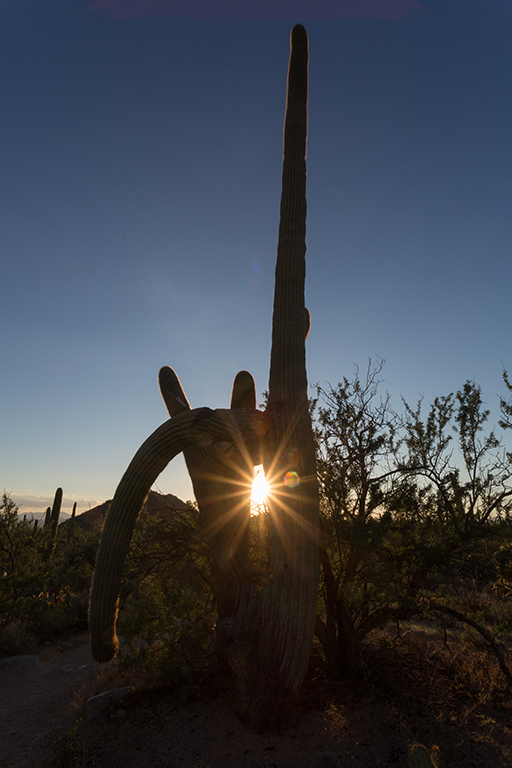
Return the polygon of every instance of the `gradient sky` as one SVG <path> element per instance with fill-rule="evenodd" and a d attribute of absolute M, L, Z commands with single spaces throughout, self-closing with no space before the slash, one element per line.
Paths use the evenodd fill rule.
<path fill-rule="evenodd" d="M 1 268 L 0 485 L 28 510 L 48 506 L 57 485 L 64 488 L 64 510 L 78 500 L 79 512 L 110 497 L 138 446 L 167 416 L 157 385 L 158 368 L 168 363 L 178 372 L 192 406 L 227 407 L 234 375 L 242 368 L 253 372 L 260 393 L 267 388 L 282 156 L 282 137 L 290 29 L 294 23 L 305 22 L 310 39 L 307 304 L 313 318 L 307 348 L 309 382 L 335 383 L 377 356 L 387 360 L 383 375 L 394 406 L 455 391 L 468 379 L 477 380 L 496 421 L 503 367 L 512 372 L 511 326 L 512 166 L 512 5 L 509 0 L 254 0 L 95 0 L 3 0 L 0 4 L 0 250 Z M 186 499 L 193 495 L 181 457 L 160 476 L 158 488 Z"/>

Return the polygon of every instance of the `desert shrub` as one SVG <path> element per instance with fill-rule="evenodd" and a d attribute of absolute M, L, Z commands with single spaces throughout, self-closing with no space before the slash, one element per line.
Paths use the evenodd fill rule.
<path fill-rule="evenodd" d="M 88 595 L 99 538 L 99 531 L 87 531 L 76 530 L 74 536 L 70 538 L 64 525 L 60 527 L 50 558 L 48 554 L 51 533 L 48 527 L 37 527 L 33 522 L 20 518 L 19 509 L 5 492 L 0 507 L 0 625 L 0 652 L 7 652 L 7 646 L 12 647 L 13 643 L 8 638 L 17 635 L 19 639 L 19 652 L 23 651 L 22 637 L 30 638 L 30 643 L 46 641 L 56 634 L 87 628 Z M 5 647 L 2 651 L 2 641 Z"/>
<path fill-rule="evenodd" d="M 168 681 L 189 679 L 203 670 L 213 659 L 213 627 L 215 620 L 210 555 L 200 527 L 198 509 L 191 505 L 185 509 L 170 509 L 165 507 L 150 513 L 144 508 L 137 524 L 125 566 L 119 617 L 119 632 L 123 640 L 120 651 L 120 659 L 122 667 L 137 666 L 148 678 Z"/>
<path fill-rule="evenodd" d="M 484 409 L 480 389 L 474 382 L 466 382 L 458 393 L 436 398 L 424 418 L 421 401 L 414 409 L 405 404 L 402 417 L 391 409 L 389 397 L 379 395 L 381 363 L 375 367 L 369 364 L 364 381 L 358 374 L 325 391 L 318 387 L 316 420 L 323 542 L 321 554 L 322 575 L 316 629 L 331 674 L 340 677 L 361 670 L 361 643 L 368 634 L 392 621 L 396 626 L 417 616 L 435 617 L 441 627 L 451 621 L 463 626 L 496 654 L 508 686 L 511 680 L 499 643 L 509 631 L 512 618 L 509 547 L 512 541 L 512 455 L 505 452 L 494 430 L 487 430 L 489 411 Z"/>
<path fill-rule="evenodd" d="M 121 668 L 137 666 L 149 680 L 182 682 L 194 677 L 213 661 L 213 613 L 200 599 L 195 590 L 171 580 L 162 586 L 155 578 L 145 578 L 126 600 L 119 622 L 119 631 L 123 639 L 120 654 Z"/>

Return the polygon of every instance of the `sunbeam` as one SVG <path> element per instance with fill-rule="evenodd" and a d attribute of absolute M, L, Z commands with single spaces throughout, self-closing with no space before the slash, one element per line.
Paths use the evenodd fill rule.
<path fill-rule="evenodd" d="M 265 477 L 264 470 L 262 465 L 255 466 L 255 472 L 252 486 L 251 501 L 251 514 L 259 514 L 259 508 L 265 503 L 269 489 L 268 483 Z"/>

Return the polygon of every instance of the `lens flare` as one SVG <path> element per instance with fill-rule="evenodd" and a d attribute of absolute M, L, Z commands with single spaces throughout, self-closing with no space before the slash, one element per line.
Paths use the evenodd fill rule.
<path fill-rule="evenodd" d="M 285 474 L 284 479 L 284 483 L 287 487 L 294 488 L 300 483 L 300 479 L 297 473 L 298 472 L 290 471 Z"/>

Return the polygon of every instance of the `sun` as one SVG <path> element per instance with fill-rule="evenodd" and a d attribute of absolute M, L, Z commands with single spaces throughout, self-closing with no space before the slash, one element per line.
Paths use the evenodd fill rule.
<path fill-rule="evenodd" d="M 262 464 L 255 467 L 254 476 L 252 487 L 251 499 L 252 513 L 257 514 L 258 513 L 257 508 L 263 504 L 264 504 L 269 490 L 267 481 L 265 477 Z"/>

